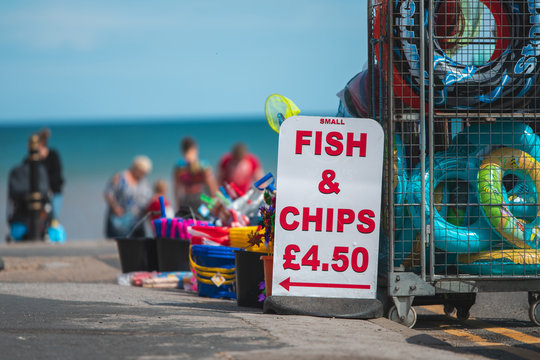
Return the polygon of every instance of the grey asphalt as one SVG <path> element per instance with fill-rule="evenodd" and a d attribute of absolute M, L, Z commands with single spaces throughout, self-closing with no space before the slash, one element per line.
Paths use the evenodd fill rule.
<path fill-rule="evenodd" d="M 117 285 L 113 277 L 110 282 L 55 282 L 9 281 L 0 281 L 0 359 L 261 359 L 469 359 L 482 357 L 457 352 L 449 345 L 418 331 L 401 326 L 386 319 L 358 320 L 289 315 L 262 314 L 260 309 L 238 307 L 235 301 L 205 298 L 182 290 L 161 290 Z M 115 243 L 101 242 L 52 246 L 47 244 L 25 245 L 0 245 L 0 255 L 8 259 L 16 257 L 24 247 L 24 257 L 51 256 L 58 257 L 63 251 L 71 256 L 93 256 L 97 258 L 116 253 Z M 55 250 L 43 250 L 47 246 Z"/>

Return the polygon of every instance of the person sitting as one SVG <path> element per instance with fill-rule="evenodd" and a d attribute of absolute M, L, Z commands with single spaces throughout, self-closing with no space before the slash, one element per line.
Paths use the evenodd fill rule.
<path fill-rule="evenodd" d="M 152 192 L 147 180 L 145 178 L 152 168 L 152 163 L 150 159 L 143 155 L 135 157 L 129 169 L 116 173 L 111 179 L 107 185 L 104 193 L 104 197 L 108 207 L 106 215 L 106 237 L 111 238 L 124 237 L 130 235 L 134 237 L 144 237 L 145 233 L 144 226 L 141 220 L 144 216 L 150 200 L 152 196 Z"/>

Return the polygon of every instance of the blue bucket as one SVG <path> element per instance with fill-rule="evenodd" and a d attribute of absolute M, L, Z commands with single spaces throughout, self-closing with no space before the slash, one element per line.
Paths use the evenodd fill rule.
<path fill-rule="evenodd" d="M 192 248 L 193 259 L 196 264 L 203 267 L 229 269 L 235 269 L 235 256 L 234 251 L 241 249 L 222 246 L 198 245 L 193 245 Z M 198 279 L 197 283 L 198 291 L 198 295 L 203 297 L 220 298 L 236 299 L 236 294 L 234 286 L 234 278 L 231 284 L 229 284 L 218 286 L 211 284 L 203 283 Z M 226 273 L 231 275 L 231 272 Z"/>

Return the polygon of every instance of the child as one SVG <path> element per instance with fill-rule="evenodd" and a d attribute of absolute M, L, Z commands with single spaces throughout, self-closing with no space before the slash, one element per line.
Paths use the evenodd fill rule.
<path fill-rule="evenodd" d="M 159 179 L 154 184 L 154 195 L 148 207 L 147 211 L 152 212 L 150 216 L 150 220 L 152 221 L 161 217 L 161 207 L 159 199 L 161 195 L 164 199 L 166 217 L 170 218 L 174 217 L 174 211 L 172 207 L 166 197 L 168 190 L 168 185 L 165 180 Z"/>

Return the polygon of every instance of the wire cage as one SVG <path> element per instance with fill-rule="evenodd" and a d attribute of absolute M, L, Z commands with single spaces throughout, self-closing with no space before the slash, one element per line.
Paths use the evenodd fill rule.
<path fill-rule="evenodd" d="M 387 280 L 388 318 L 412 327 L 417 318 L 412 304 L 443 303 L 448 314 L 457 309 L 458 318 L 467 319 L 477 291 L 526 291 L 529 295 L 531 321 L 540 325 L 540 145 L 540 99 L 540 0 L 369 0 L 368 5 L 368 23 L 369 45 L 367 113 L 382 124 L 386 135 L 384 202 L 391 204 L 382 214 L 383 244 L 387 257 Z"/>

